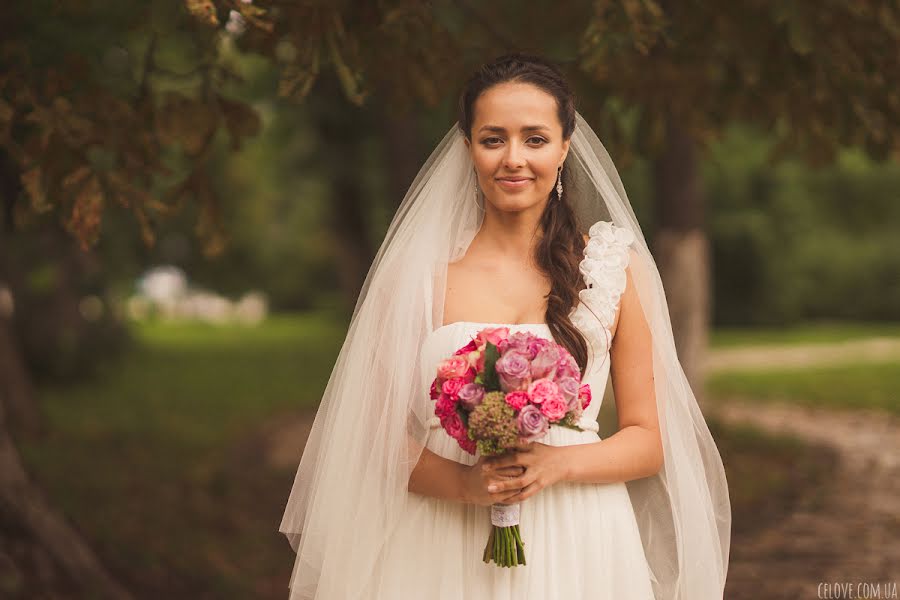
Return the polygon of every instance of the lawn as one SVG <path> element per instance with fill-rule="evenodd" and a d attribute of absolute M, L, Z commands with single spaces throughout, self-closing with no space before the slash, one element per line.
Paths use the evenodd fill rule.
<path fill-rule="evenodd" d="M 718 372 L 709 377 L 706 384 L 707 393 L 714 399 L 733 397 L 752 398 L 756 400 L 780 401 L 818 407 L 850 409 L 864 408 L 882 410 L 900 414 L 900 362 L 873 362 L 869 363 L 852 363 L 833 366 L 785 370 Z"/>
<path fill-rule="evenodd" d="M 277 529 L 294 473 L 264 468 L 249 441 L 262 424 L 279 415 L 316 407 L 340 347 L 341 335 L 339 324 L 312 316 L 275 317 L 257 328 L 153 324 L 135 326 L 139 347 L 113 364 L 105 364 L 96 379 L 70 387 L 42 387 L 38 394 L 51 431 L 49 438 L 22 448 L 27 466 L 79 529 L 83 531 L 114 572 L 141 598 L 283 598 L 294 554 Z"/>
<path fill-rule="evenodd" d="M 712 349 L 744 346 L 771 345 L 781 346 L 807 344 L 822 344 L 856 340 L 877 337 L 900 338 L 900 323 L 872 323 L 858 322 L 854 323 L 838 322 L 816 322 L 806 324 L 783 327 L 764 328 L 750 327 L 746 328 L 732 327 L 717 328 L 711 332 L 710 345 Z"/>

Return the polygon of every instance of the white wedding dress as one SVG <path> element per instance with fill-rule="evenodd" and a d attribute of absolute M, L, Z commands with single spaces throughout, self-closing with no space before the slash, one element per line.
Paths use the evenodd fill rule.
<path fill-rule="evenodd" d="M 491 526 L 490 508 L 433 498 L 410 493 L 404 518 L 386 542 L 373 573 L 370 599 L 388 600 L 654 600 L 650 574 L 628 490 L 623 482 L 604 484 L 560 482 L 539 492 L 521 503 L 520 528 L 527 564 L 507 569 L 481 560 Z M 588 287 L 580 293 L 580 300 L 570 317 L 588 340 L 590 360 L 582 381 L 590 384 L 594 398 L 582 417 L 582 432 L 552 425 L 541 443 L 556 446 L 599 442 L 597 418 L 610 370 L 609 335 L 626 282 L 625 270 L 633 237 L 630 231 L 601 220 L 590 229 L 590 238 L 580 268 Z M 438 362 L 468 342 L 482 327 L 505 325 L 513 332 L 525 330 L 551 339 L 548 324 L 504 324 L 461 321 L 440 327 L 429 334 L 422 350 L 423 379 L 430 384 Z M 444 432 L 436 418 L 432 418 L 427 447 L 438 455 L 469 465 L 477 461 Z"/>

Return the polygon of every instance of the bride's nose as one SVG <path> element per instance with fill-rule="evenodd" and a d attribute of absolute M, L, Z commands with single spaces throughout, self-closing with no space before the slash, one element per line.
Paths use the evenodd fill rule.
<path fill-rule="evenodd" d="M 504 162 L 504 166 L 510 169 L 516 169 L 525 166 L 524 153 L 522 148 L 517 142 L 512 142 L 506 145 L 507 150 L 505 154 Z"/>

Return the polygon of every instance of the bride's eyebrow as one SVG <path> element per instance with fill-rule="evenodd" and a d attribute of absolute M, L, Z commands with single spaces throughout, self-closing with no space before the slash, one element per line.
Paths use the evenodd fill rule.
<path fill-rule="evenodd" d="M 486 131 L 500 133 L 506 133 L 506 129 L 504 127 L 492 125 L 485 125 L 480 128 L 478 132 Z M 521 127 L 521 132 L 540 131 L 549 131 L 549 128 L 543 125 L 529 125 Z"/>

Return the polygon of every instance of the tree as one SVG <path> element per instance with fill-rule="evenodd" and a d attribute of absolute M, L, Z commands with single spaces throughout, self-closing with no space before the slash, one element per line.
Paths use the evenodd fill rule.
<path fill-rule="evenodd" d="M 654 160 L 655 231 L 651 243 L 666 287 L 678 353 L 696 392 L 702 393 L 701 366 L 708 334 L 710 307 L 710 259 L 705 226 L 705 201 L 698 170 L 704 147 L 734 121 L 756 124 L 776 137 L 771 161 L 793 152 L 818 165 L 831 160 L 840 146 L 860 146 L 879 159 L 898 154 L 898 140 L 889 132 L 900 120 L 900 95 L 893 84 L 900 75 L 900 5 L 874 0 L 838 0 L 824 4 L 812 0 L 768 4 L 744 0 L 723 5 L 693 0 L 632 0 L 521 5 L 513 2 L 474 3 L 460 0 L 432 3 L 413 1 L 277 5 L 268 12 L 254 6 L 253 25 L 265 17 L 272 26 L 268 35 L 256 29 L 247 46 L 276 55 L 286 45 L 299 50 L 283 54 L 282 92 L 301 98 L 309 94 L 326 60 L 339 76 L 348 99 L 361 104 L 369 94 L 391 93 L 429 103 L 460 88 L 462 74 L 495 55 L 512 50 L 536 51 L 555 59 L 566 68 L 580 95 L 580 109 L 603 135 L 604 142 L 624 165 L 636 154 Z M 243 11 L 236 3 L 207 1 L 203 4 Z"/>
<path fill-rule="evenodd" d="M 0 464 L 0 512 L 5 522 L 16 522 L 36 547 L 51 557 L 60 574 L 78 588 L 97 591 L 108 597 L 128 597 L 128 592 L 107 573 L 89 547 L 27 477 L 9 429 L 25 434 L 40 432 L 40 416 L 19 340 L 12 326 L 21 289 L 16 289 L 16 238 L 41 231 L 56 219 L 87 251 L 100 235 L 104 212 L 114 208 L 129 210 L 145 243 L 153 244 L 157 223 L 192 201 L 200 208 L 197 229 L 209 254 L 216 254 L 226 241 L 218 222 L 217 200 L 206 165 L 216 132 L 225 129 L 236 147 L 245 136 L 254 134 L 260 125 L 254 112 L 244 104 L 227 98 L 222 89 L 236 78 L 225 59 L 228 43 L 223 34 L 197 23 L 183 6 L 157 2 L 153 5 L 41 0 L 4 6 L 0 32 L 0 189 L 3 193 L 0 238 L 0 289 L 13 298 L 0 313 Z"/>

